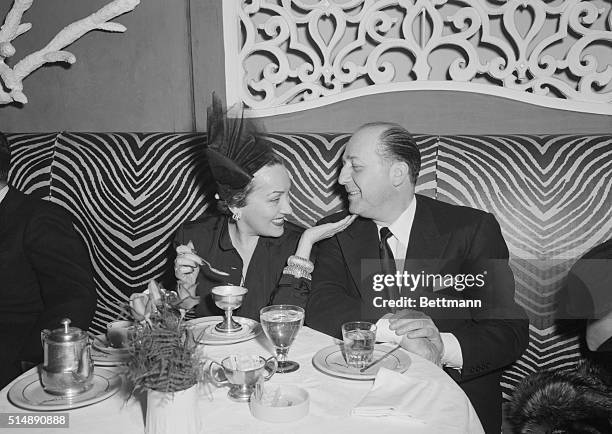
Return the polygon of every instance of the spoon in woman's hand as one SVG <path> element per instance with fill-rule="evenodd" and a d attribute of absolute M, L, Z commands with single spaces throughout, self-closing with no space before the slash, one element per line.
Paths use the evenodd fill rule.
<path fill-rule="evenodd" d="M 210 271 L 221 276 L 229 276 L 229 273 L 225 272 L 214 267 L 206 260 L 197 255 L 197 253 L 191 240 L 185 245 L 181 245 L 176 248 L 177 253 L 177 257 L 183 255 L 189 255 L 191 260 L 194 262 L 199 263 L 200 267 L 206 265 Z M 196 267 L 185 264 L 180 265 L 186 267 L 193 269 Z"/>
<path fill-rule="evenodd" d="M 229 273 L 222 271 L 214 267 L 207 261 L 202 258 L 203 265 L 204 264 L 206 264 L 209 270 L 214 273 L 223 276 L 229 276 Z"/>

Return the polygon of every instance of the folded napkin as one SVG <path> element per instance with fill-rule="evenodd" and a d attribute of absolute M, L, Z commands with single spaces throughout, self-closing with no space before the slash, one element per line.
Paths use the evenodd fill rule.
<path fill-rule="evenodd" d="M 357 416 L 377 417 L 392 416 L 404 417 L 425 424 L 429 421 L 435 420 L 437 407 L 434 402 L 439 398 L 443 388 L 439 383 L 401 374 L 385 368 L 380 368 L 376 376 L 373 387 L 357 406 L 351 410 L 351 414 Z"/>
<path fill-rule="evenodd" d="M 390 323 L 388 318 L 383 317 L 377 321 L 376 326 L 376 342 L 389 342 L 394 343 L 400 345 L 402 338 L 402 336 L 399 336 L 393 331 L 389 328 Z"/>

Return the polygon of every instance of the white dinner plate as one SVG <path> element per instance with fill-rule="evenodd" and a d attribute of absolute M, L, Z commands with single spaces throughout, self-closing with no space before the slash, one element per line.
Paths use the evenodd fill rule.
<path fill-rule="evenodd" d="M 313 357 L 312 361 L 314 366 L 321 371 L 329 375 L 343 378 L 359 380 L 373 380 L 376 376 L 378 370 L 382 367 L 402 373 L 407 370 L 411 363 L 411 360 L 407 352 L 402 349 L 394 352 L 378 363 L 362 373 L 359 370 L 360 368 L 349 367 L 344 358 L 342 345 L 333 345 L 324 348 L 317 352 Z M 381 357 L 386 353 L 394 348 L 394 345 L 382 344 L 376 344 L 373 353 L 373 362 Z"/>
<path fill-rule="evenodd" d="M 262 330 L 260 325 L 257 321 L 247 318 L 234 316 L 232 317 L 236 322 L 240 323 L 243 327 L 241 331 L 229 334 L 216 331 L 214 326 L 225 319 L 221 316 L 207 316 L 187 321 L 187 324 L 193 327 L 193 332 L 196 339 L 199 343 L 211 345 L 218 345 L 231 344 L 246 341 L 254 338 L 261 333 Z"/>
<path fill-rule="evenodd" d="M 93 379 L 93 386 L 87 391 L 83 393 L 69 398 L 63 396 L 53 395 L 45 392 L 41 385 L 38 372 L 33 373 L 17 381 L 10 389 L 8 393 L 8 398 L 12 404 L 23 409 L 41 411 L 51 411 L 72 409 L 87 406 L 104 400 L 115 394 L 121 387 L 121 376 L 117 373 L 107 369 L 101 368 L 95 368 Z"/>

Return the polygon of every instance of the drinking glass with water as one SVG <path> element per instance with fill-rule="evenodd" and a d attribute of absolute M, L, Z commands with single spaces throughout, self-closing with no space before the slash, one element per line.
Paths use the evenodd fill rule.
<path fill-rule="evenodd" d="M 361 368 L 369 364 L 372 360 L 376 334 L 376 325 L 369 322 L 357 321 L 342 324 L 342 331 L 344 347 L 344 352 L 347 364 L 350 367 Z"/>
<path fill-rule="evenodd" d="M 304 319 L 304 309 L 300 307 L 291 305 L 271 305 L 260 310 L 260 320 L 263 331 L 274 346 L 278 363 L 277 373 L 287 373 L 296 371 L 299 367 L 299 363 L 293 361 L 287 360 L 287 353 L 303 323 Z"/>

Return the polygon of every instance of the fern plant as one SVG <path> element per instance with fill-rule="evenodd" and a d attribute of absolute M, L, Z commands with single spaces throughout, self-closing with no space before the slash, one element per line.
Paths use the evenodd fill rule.
<path fill-rule="evenodd" d="M 203 379 L 203 365 L 204 361 L 197 357 L 197 343 L 190 328 L 183 322 L 184 310 L 181 309 L 175 293 L 165 291 L 153 282 L 154 289 L 150 283 L 148 293 L 140 294 L 151 298 L 148 303 L 130 303 L 135 318 L 141 319 L 140 323 L 130 335 L 130 359 L 128 363 L 128 377 L 134 385 L 134 390 L 141 389 L 147 389 L 163 392 L 175 392 L 187 389 Z M 149 312 L 138 311 L 134 306 L 146 306 Z"/>

